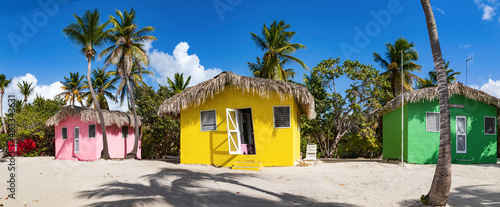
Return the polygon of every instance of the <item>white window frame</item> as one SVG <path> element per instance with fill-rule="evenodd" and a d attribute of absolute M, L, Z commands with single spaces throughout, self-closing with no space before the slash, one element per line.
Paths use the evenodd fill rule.
<path fill-rule="evenodd" d="M 209 110 L 204 110 L 200 111 L 200 130 L 201 132 L 210 131 L 217 131 L 217 113 L 216 109 L 211 109 Z M 214 111 L 215 115 L 214 118 L 215 116 L 215 130 L 203 130 L 202 115 L 201 116 L 202 112 L 208 112 L 210 111 Z"/>
<path fill-rule="evenodd" d="M 440 120 L 440 113 L 438 112 L 426 112 L 425 122 L 426 128 L 426 132 L 440 132 L 440 122 L 439 124 Z M 427 114 L 438 114 L 438 127 L 437 131 L 430 131 L 427 127 Z"/>
<path fill-rule="evenodd" d="M 484 134 L 487 135 L 496 135 L 497 133 L 497 118 L 495 117 L 489 116 L 485 116 L 484 119 Z M 486 118 L 493 118 L 494 120 L 494 132 L 493 134 L 487 133 L 486 132 Z"/>
<path fill-rule="evenodd" d="M 459 154 L 466 154 L 467 152 L 467 118 L 466 116 L 462 116 L 458 115 L 460 116 L 456 116 L 455 122 L 456 126 L 456 131 L 455 129 L 456 137 L 456 141 L 455 139 L 456 145 L 456 153 Z M 459 151 L 458 148 L 458 135 L 459 137 L 458 130 L 458 121 L 456 121 L 460 118 L 464 118 L 465 120 L 465 134 L 463 134 L 464 136 L 464 149 L 463 151 Z"/>
<path fill-rule="evenodd" d="M 273 127 L 276 128 L 291 128 L 291 112 L 292 114 L 291 106 L 289 105 L 279 105 L 277 106 L 273 106 Z M 285 106 L 289 107 L 289 126 L 287 127 L 276 127 L 275 122 L 275 108 L 278 107 L 285 107 Z"/>
<path fill-rule="evenodd" d="M 67 140 L 68 136 L 68 134 L 67 127 L 62 127 L 61 130 L 61 139 L 66 140 Z M 64 138 L 63 128 L 64 129 L 66 129 L 66 138 Z"/>
<path fill-rule="evenodd" d="M 88 132 L 88 137 L 90 138 L 95 138 L 97 133 L 97 131 L 96 124 L 89 124 L 88 127 L 89 127 Z M 92 137 L 90 135 L 90 126 L 93 125 L 94 125 L 94 136 Z"/>
<path fill-rule="evenodd" d="M 79 127 L 74 127 L 74 141 L 73 139 L 74 147 L 74 153 L 79 153 L 80 143 L 80 136 L 79 136 L 80 134 Z M 76 139 L 76 135 L 77 135 L 75 132 L 77 128 L 78 130 L 78 139 Z M 76 148 L 76 140 L 78 140 L 78 151 Z"/>

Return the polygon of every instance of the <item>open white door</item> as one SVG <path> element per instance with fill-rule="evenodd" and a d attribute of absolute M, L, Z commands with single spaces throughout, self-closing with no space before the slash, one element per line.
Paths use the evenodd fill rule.
<path fill-rule="evenodd" d="M 226 109 L 226 114 L 227 128 L 228 138 L 229 154 L 239 154 L 241 153 L 240 148 L 241 143 L 240 142 L 239 121 L 239 117 L 238 114 L 235 109 L 228 109 L 230 108 Z"/>

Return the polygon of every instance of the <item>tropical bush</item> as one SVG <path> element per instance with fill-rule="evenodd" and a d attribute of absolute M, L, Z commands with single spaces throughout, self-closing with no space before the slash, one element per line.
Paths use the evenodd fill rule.
<path fill-rule="evenodd" d="M 159 88 L 156 92 L 151 86 L 139 86 L 134 89 L 134 95 L 138 115 L 146 118 L 149 123 L 143 127 L 141 155 L 143 159 L 160 159 L 167 155 L 171 155 L 175 156 L 179 155 L 180 143 L 180 125 L 179 121 L 164 116 L 160 117 L 157 113 L 157 110 L 163 101 L 173 95 L 173 92 L 164 86 L 159 86 Z"/>

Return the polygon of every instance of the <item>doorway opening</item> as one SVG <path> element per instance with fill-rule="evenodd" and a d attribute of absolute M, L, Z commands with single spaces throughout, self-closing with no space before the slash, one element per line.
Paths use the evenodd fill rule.
<path fill-rule="evenodd" d="M 228 137 L 229 153 L 232 154 L 240 154 L 251 155 L 256 154 L 254 132 L 252 115 L 251 108 L 243 108 L 241 109 L 226 109 Z"/>

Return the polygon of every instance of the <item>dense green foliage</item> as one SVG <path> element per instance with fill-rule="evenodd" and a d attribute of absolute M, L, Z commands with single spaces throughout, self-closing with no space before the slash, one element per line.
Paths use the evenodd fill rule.
<path fill-rule="evenodd" d="M 65 105 L 65 100 L 60 98 L 51 99 L 47 99 L 37 96 L 32 103 L 24 105 L 20 111 L 14 116 L 16 133 L 14 137 L 18 140 L 30 138 L 36 143 L 35 151 L 30 153 L 31 156 L 38 155 L 49 155 L 53 156 L 55 152 L 54 145 L 54 132 L 53 128 L 47 128 L 45 125 L 45 121 L 61 110 L 61 107 Z"/>
<path fill-rule="evenodd" d="M 390 95 L 388 91 L 383 89 L 390 85 L 383 76 L 379 75 L 378 71 L 370 66 L 362 64 L 357 61 L 346 60 L 342 65 L 339 58 L 335 59 L 330 58 L 319 63 L 304 79 L 305 86 L 315 98 L 315 108 L 317 115 L 316 119 L 310 120 L 306 120 L 303 116 L 301 119 L 301 130 L 302 136 L 310 142 L 318 144 L 319 156 L 328 158 L 335 157 L 372 157 L 380 154 L 381 150 L 380 134 L 376 134 L 377 120 L 370 112 L 380 107 L 379 101 Z M 342 76 L 347 78 L 350 84 L 345 91 L 337 91 L 335 81 Z"/>
<path fill-rule="evenodd" d="M 143 131 L 141 143 L 142 145 L 142 159 L 160 159 L 167 155 L 179 155 L 180 141 L 180 129 L 179 120 L 174 120 L 165 116 L 160 117 L 157 112 L 158 108 L 165 99 L 170 97 L 174 94 L 167 87 L 163 86 L 159 86 L 159 88 L 156 92 L 151 86 L 139 86 L 134 89 L 134 95 L 138 115 L 147 119 L 149 123 L 143 126 L 142 132 Z"/>

